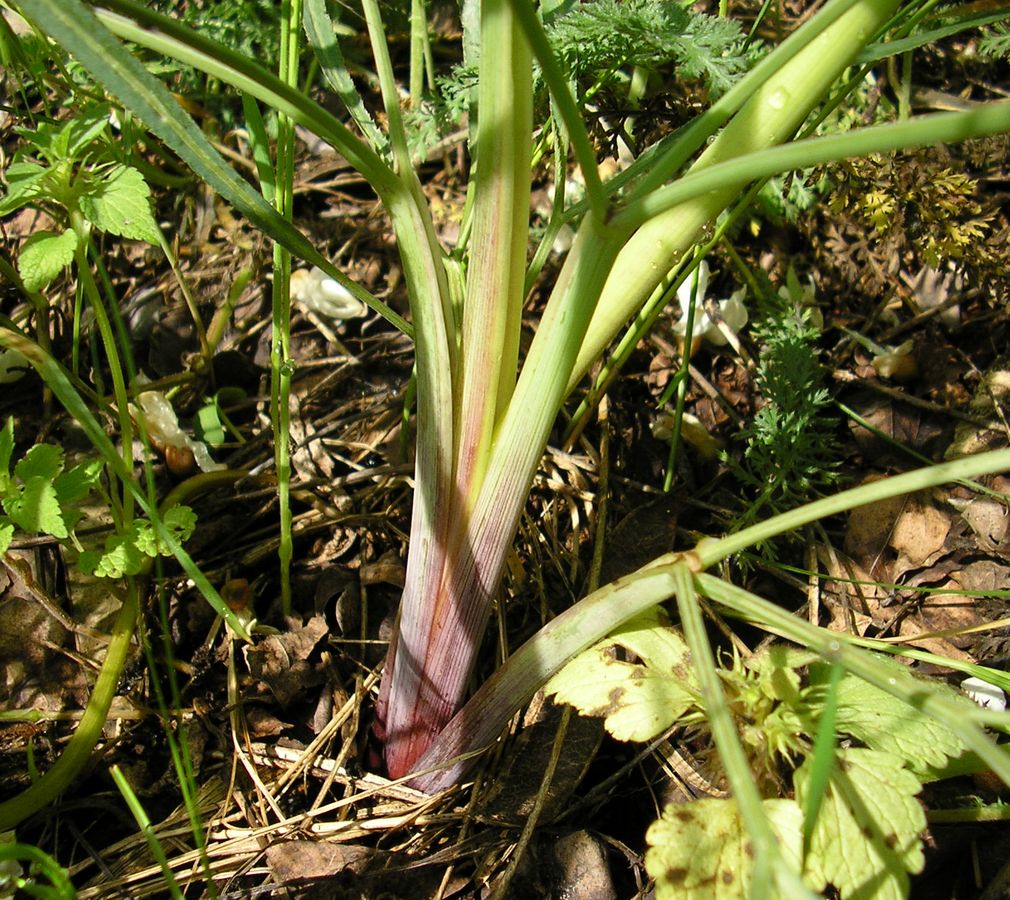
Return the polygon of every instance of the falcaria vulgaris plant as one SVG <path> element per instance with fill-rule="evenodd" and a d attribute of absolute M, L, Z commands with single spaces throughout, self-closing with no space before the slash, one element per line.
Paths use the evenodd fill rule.
<path fill-rule="evenodd" d="M 1010 104 L 993 102 L 967 112 L 929 115 L 828 136 L 794 139 L 815 110 L 839 101 L 862 68 L 885 56 L 888 36 L 914 47 L 929 4 L 891 0 L 833 0 L 758 63 L 691 124 L 648 151 L 616 179 L 604 184 L 565 66 L 554 54 L 540 12 L 529 0 L 485 0 L 465 5 L 464 18 L 478 73 L 471 123 L 470 217 L 461 266 L 451 264 L 437 237 L 414 166 L 377 0 L 362 1 L 385 110 L 385 132 L 372 120 L 346 71 L 324 0 L 289 0 L 288 17 L 304 18 L 305 31 L 326 76 L 347 107 L 355 131 L 262 67 L 129 0 L 105 0 L 90 7 L 77 0 L 19 0 L 24 15 L 71 53 L 90 74 L 226 199 L 284 248 L 346 281 L 340 273 L 223 161 L 159 82 L 116 40 L 117 36 L 205 71 L 319 135 L 365 177 L 385 206 L 401 253 L 410 299 L 410 326 L 357 286 L 356 294 L 414 336 L 416 344 L 417 452 L 409 556 L 397 631 L 391 642 L 377 706 L 378 727 L 390 776 L 417 774 L 414 784 L 432 791 L 460 780 L 473 753 L 494 739 L 513 710 L 564 663 L 644 607 L 676 595 L 692 652 L 704 657 L 704 630 L 691 627 L 696 592 L 716 593 L 703 570 L 743 546 L 872 496 L 842 494 L 834 506 L 819 506 L 657 564 L 594 594 L 556 620 L 526 646 L 465 706 L 467 686 L 530 485 L 563 402 L 622 329 L 662 293 L 710 227 L 757 179 L 841 158 L 1010 131 Z M 586 185 L 583 203 L 555 214 L 578 224 L 577 233 L 525 356 L 520 353 L 520 330 L 528 272 L 535 68 L 549 90 L 558 147 L 569 147 Z M 1006 455 L 964 461 L 926 478 L 964 477 L 1006 464 Z M 733 782 L 747 826 L 773 841 L 750 806 L 744 777 Z M 718 682 L 699 678 L 710 716 L 719 719 Z M 733 756 L 733 735 L 712 725 L 720 749 Z"/>

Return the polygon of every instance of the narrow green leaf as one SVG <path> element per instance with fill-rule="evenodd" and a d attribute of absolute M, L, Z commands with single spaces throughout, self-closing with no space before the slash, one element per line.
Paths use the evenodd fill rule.
<path fill-rule="evenodd" d="M 72 229 L 68 229 L 59 234 L 48 231 L 37 232 L 26 239 L 20 249 L 18 261 L 18 271 L 28 291 L 40 291 L 73 262 L 78 237 Z"/>
<path fill-rule="evenodd" d="M 336 92 L 366 139 L 377 152 L 384 152 L 388 147 L 388 140 L 369 114 L 347 70 L 336 34 L 335 24 L 328 14 L 326 0 L 304 0 L 304 26 L 306 34 L 324 76 Z"/>

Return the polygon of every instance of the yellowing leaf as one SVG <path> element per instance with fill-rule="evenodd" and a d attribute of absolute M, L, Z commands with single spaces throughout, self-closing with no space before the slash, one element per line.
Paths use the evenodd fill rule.
<path fill-rule="evenodd" d="M 558 701 L 574 706 L 584 715 L 604 717 L 607 731 L 618 740 L 647 742 L 664 731 L 700 700 L 690 667 L 690 656 L 687 646 L 677 631 L 666 625 L 657 607 L 630 621 L 606 640 L 576 657 L 547 683 L 545 692 L 556 695 Z M 614 653 L 618 646 L 638 657 L 639 662 L 621 661 Z"/>
<path fill-rule="evenodd" d="M 659 820 L 651 825 L 645 837 L 649 846 L 645 861 L 647 871 L 656 882 L 655 893 L 657 900 L 710 900 L 715 897 L 725 900 L 749 896 L 754 863 L 754 853 L 735 802 L 730 799 L 704 799 L 688 804 L 668 804 Z M 779 847 L 784 863 L 798 871 L 802 842 L 802 811 L 793 800 L 765 800 L 762 805 L 779 840 Z"/>
<path fill-rule="evenodd" d="M 924 864 L 921 836 L 926 827 L 925 812 L 915 796 L 921 788 L 920 782 L 893 754 L 858 748 L 838 750 L 829 786 L 821 805 L 808 848 L 806 880 L 817 891 L 832 883 L 844 899 L 851 897 L 901 900 L 908 894 L 908 872 L 919 872 Z M 809 760 L 794 775 L 797 801 L 802 808 L 810 774 Z"/>
<path fill-rule="evenodd" d="M 966 749 L 955 733 L 944 723 L 856 676 L 846 675 L 838 685 L 836 729 L 857 739 L 872 749 L 892 753 L 912 771 L 922 776 L 943 768 L 949 759 L 960 756 Z M 889 660 L 880 660 L 892 669 L 894 680 L 906 683 L 914 690 L 919 687 L 917 680 L 904 666 Z M 826 677 L 826 665 L 811 666 L 810 676 L 813 683 Z M 951 688 L 949 698 L 967 705 L 971 703 Z M 943 686 L 931 682 L 930 690 L 942 690 Z"/>

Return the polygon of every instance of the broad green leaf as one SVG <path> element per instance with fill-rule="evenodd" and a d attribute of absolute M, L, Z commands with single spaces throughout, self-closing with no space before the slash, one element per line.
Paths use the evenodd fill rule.
<path fill-rule="evenodd" d="M 633 619 L 607 639 L 579 655 L 547 683 L 545 692 L 556 695 L 558 701 L 575 706 L 583 715 L 604 717 L 607 730 L 618 740 L 647 742 L 664 731 L 700 701 L 690 666 L 690 656 L 687 646 L 677 631 L 665 624 L 657 607 Z M 613 650 L 619 646 L 638 658 L 639 662 L 626 662 L 616 658 Z"/>
<path fill-rule="evenodd" d="M 84 498 L 97 484 L 103 465 L 101 460 L 96 459 L 84 462 L 59 475 L 54 482 L 58 498 L 63 505 L 72 504 Z"/>
<path fill-rule="evenodd" d="M 59 234 L 47 231 L 37 232 L 25 240 L 21 247 L 18 262 L 18 270 L 27 290 L 36 291 L 45 287 L 63 270 L 72 262 L 77 244 L 77 237 L 73 230 L 68 229 Z"/>
<path fill-rule="evenodd" d="M 967 749 L 954 732 L 944 723 L 856 676 L 846 674 L 838 685 L 836 729 L 857 739 L 872 749 L 892 753 L 911 770 L 921 776 L 928 776 L 931 771 L 942 769 L 950 758 L 960 756 Z M 913 690 L 919 687 L 916 679 L 905 667 L 890 660 L 880 660 L 893 670 L 893 678 L 908 682 Z M 823 664 L 810 667 L 811 683 L 817 683 L 826 680 L 829 667 Z M 949 690 L 950 697 L 970 709 L 970 702 L 955 691 Z M 944 686 L 930 683 L 929 690 L 942 690 Z"/>
<path fill-rule="evenodd" d="M 3 506 L 8 515 L 17 526 L 28 533 L 46 533 L 58 538 L 65 538 L 70 535 L 51 479 L 34 476 L 25 480 L 18 496 L 4 498 Z"/>
<path fill-rule="evenodd" d="M 15 466 L 14 472 L 17 477 L 25 481 L 35 477 L 52 481 L 63 471 L 63 451 L 61 447 L 51 444 L 36 444 L 28 450 L 24 456 Z"/>
<path fill-rule="evenodd" d="M 727 900 L 749 896 L 754 863 L 754 854 L 736 803 L 730 799 L 706 799 L 687 804 L 667 804 L 660 818 L 649 827 L 645 838 L 649 846 L 645 860 L 647 872 L 655 879 L 656 900 L 710 900 L 715 897 Z M 798 872 L 802 841 L 802 812 L 794 800 L 772 799 L 763 801 L 764 810 L 779 841 L 779 849 L 785 863 Z"/>
<path fill-rule="evenodd" d="M 829 786 L 812 830 L 806 865 L 806 880 L 817 891 L 829 884 L 838 889 L 842 898 L 873 898 L 877 900 L 901 900 L 908 895 L 908 873 L 920 871 L 924 864 L 921 837 L 926 827 L 925 813 L 916 796 L 922 787 L 918 779 L 894 754 L 859 748 L 838 750 Z M 809 760 L 794 775 L 797 800 L 802 808 L 809 779 Z"/>
<path fill-rule="evenodd" d="M 160 233 L 151 210 L 149 188 L 139 171 L 131 167 L 119 165 L 106 175 L 91 191 L 80 198 L 80 207 L 86 218 L 103 231 L 129 239 L 142 240 L 152 244 L 159 243 Z"/>

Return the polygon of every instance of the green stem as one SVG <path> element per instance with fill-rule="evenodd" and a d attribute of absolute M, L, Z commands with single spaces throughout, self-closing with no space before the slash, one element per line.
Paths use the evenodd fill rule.
<path fill-rule="evenodd" d="M 774 883 L 773 876 L 783 867 L 776 838 L 763 807 L 762 800 L 725 697 L 711 646 L 697 599 L 690 569 L 684 564 L 671 566 L 671 575 L 684 637 L 691 650 L 692 666 L 700 688 L 706 717 L 732 793 L 753 846 L 754 868 L 748 897 L 769 897 Z"/>
<path fill-rule="evenodd" d="M 749 153 L 760 161 L 764 149 L 790 139 L 836 78 L 891 15 L 898 0 L 861 0 L 853 5 L 847 0 L 827 8 L 825 17 L 834 19 L 827 28 L 810 29 L 816 37 L 749 94 L 744 104 L 692 167 L 691 172 L 670 187 L 637 194 L 626 207 L 615 215 L 613 224 L 618 228 L 638 229 L 625 245 L 607 281 L 572 377 L 581 377 L 630 318 L 642 307 L 671 269 L 703 232 L 737 198 L 748 181 L 770 172 L 742 172 L 737 163 Z M 690 178 L 706 178 L 705 170 L 721 165 L 718 177 L 707 181 L 704 188 L 691 188 Z M 654 196 L 667 196 L 669 191 L 677 191 L 676 200 L 660 206 Z M 682 151 L 679 140 L 671 152 L 676 163 Z M 672 160 L 666 160 L 656 168 L 660 173 Z"/>
<path fill-rule="evenodd" d="M 87 299 L 102 341 L 108 363 L 113 385 L 113 393 L 116 403 L 121 445 L 121 457 L 124 467 L 132 473 L 133 461 L 133 425 L 129 409 L 129 397 L 122 366 L 111 322 L 90 268 L 87 251 L 88 227 L 78 211 L 70 214 L 73 226 L 78 236 L 78 242 L 75 251 L 75 265 L 79 282 Z M 120 527 L 129 527 L 132 520 L 132 502 L 129 491 L 124 489 L 122 495 L 117 498 L 117 505 L 121 511 L 122 520 L 116 524 Z"/>
<path fill-rule="evenodd" d="M 278 493 L 279 521 L 278 561 L 282 612 L 289 617 L 292 611 L 290 569 L 293 556 L 292 515 L 290 500 L 291 463 L 289 450 L 290 416 L 289 406 L 293 368 L 290 349 L 290 293 L 291 255 L 282 245 L 274 243 L 274 274 L 272 298 L 271 377 L 271 406 Z M 293 120 L 287 115 L 281 114 L 278 119 L 278 138 L 274 179 L 275 191 L 274 202 L 279 214 L 288 222 L 292 222 L 295 134 Z M 301 0 L 285 0 L 281 18 L 281 52 L 279 64 L 279 78 L 292 89 L 298 85 L 299 41 L 301 18 Z"/>
<path fill-rule="evenodd" d="M 81 720 L 56 763 L 33 785 L 17 796 L 0 804 L 0 831 L 10 831 L 26 818 L 42 809 L 67 789 L 86 765 L 101 736 L 127 658 L 137 621 L 139 608 L 137 585 L 135 579 L 130 579 L 122 606 L 117 617 L 105 657 Z"/>

